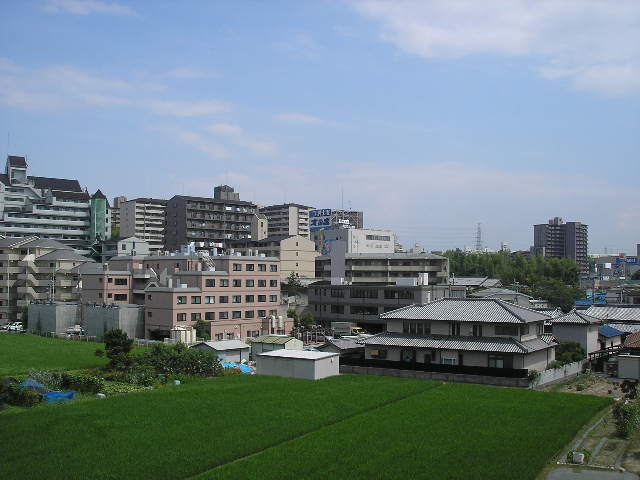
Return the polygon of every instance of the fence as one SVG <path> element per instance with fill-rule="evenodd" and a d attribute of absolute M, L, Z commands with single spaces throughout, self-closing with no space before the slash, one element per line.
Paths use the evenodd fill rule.
<path fill-rule="evenodd" d="M 53 332 L 33 331 L 29 331 L 28 333 L 44 337 L 51 338 L 56 338 L 76 341 L 95 342 L 101 342 L 100 338 L 93 336 L 79 335 L 75 335 L 60 333 Z"/>
<path fill-rule="evenodd" d="M 576 375 L 580 373 L 584 370 L 585 360 L 582 360 L 574 363 L 567 364 L 555 369 L 544 370 L 537 379 L 533 381 L 532 386 L 534 387 L 538 387 Z"/>

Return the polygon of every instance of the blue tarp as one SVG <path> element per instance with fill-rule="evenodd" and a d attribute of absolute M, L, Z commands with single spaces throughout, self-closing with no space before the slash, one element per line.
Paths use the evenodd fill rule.
<path fill-rule="evenodd" d="M 30 387 L 38 389 L 41 388 L 46 388 L 44 385 L 36 381 L 32 378 L 28 378 L 27 380 L 21 383 L 20 382 L 20 387 L 24 388 L 25 387 Z"/>
<path fill-rule="evenodd" d="M 71 391 L 72 392 L 49 392 L 42 395 L 45 401 L 49 403 L 57 403 L 70 401 L 75 400 L 75 392 Z"/>
<path fill-rule="evenodd" d="M 239 368 L 242 372 L 246 374 L 250 374 L 254 373 L 253 369 L 251 369 L 248 365 L 236 363 L 234 362 L 225 362 L 223 363 L 222 364 L 223 368 Z"/>

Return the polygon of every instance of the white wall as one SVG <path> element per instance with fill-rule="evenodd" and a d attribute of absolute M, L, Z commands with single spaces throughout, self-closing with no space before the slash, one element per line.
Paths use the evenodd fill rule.
<path fill-rule="evenodd" d="M 257 374 L 262 375 L 268 375 L 292 378 L 315 380 L 337 375 L 339 374 L 339 355 L 314 360 L 310 359 L 289 358 L 283 357 L 258 356 L 256 360 L 257 370 Z"/>

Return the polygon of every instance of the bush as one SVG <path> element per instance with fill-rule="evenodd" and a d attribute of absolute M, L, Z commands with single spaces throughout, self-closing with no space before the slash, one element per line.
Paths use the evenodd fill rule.
<path fill-rule="evenodd" d="M 58 391 L 62 389 L 63 379 L 63 374 L 59 372 L 47 370 L 29 370 L 29 377 L 33 378 L 36 381 L 46 386 L 50 390 L 54 391 Z"/>
<path fill-rule="evenodd" d="M 98 393 L 102 391 L 104 387 L 104 379 L 98 376 L 64 372 L 62 375 L 62 388 L 69 389 L 85 393 Z"/>
<path fill-rule="evenodd" d="M 10 384 L 5 386 L 0 387 L 0 403 L 7 403 L 11 405 L 25 407 L 33 407 L 37 405 L 42 401 L 42 397 L 32 388 L 23 388 L 16 384 Z"/>
<path fill-rule="evenodd" d="M 112 368 L 124 368 L 131 365 L 131 355 L 130 353 L 133 347 L 133 339 L 130 339 L 126 333 L 120 329 L 116 329 L 105 332 L 104 336 L 106 355 L 110 359 Z"/>
<path fill-rule="evenodd" d="M 560 342 L 556 350 L 556 358 L 562 365 L 572 363 L 584 359 L 586 356 L 586 352 L 582 347 L 580 343 L 576 342 L 568 341 Z"/>
<path fill-rule="evenodd" d="M 104 375 L 106 380 L 134 385 L 145 386 L 151 386 L 159 380 L 157 375 L 152 367 L 138 367 L 128 371 L 124 371 L 118 370 L 110 372 Z"/>
<path fill-rule="evenodd" d="M 165 375 L 182 374 L 200 376 L 217 376 L 221 374 L 222 368 L 218 359 L 213 353 L 198 349 L 190 349 L 185 345 L 181 343 L 172 345 L 156 344 L 150 349 L 138 358 L 140 364 L 146 366 L 152 367 L 156 373 Z"/>
<path fill-rule="evenodd" d="M 550 362 L 547 368 L 550 369 L 558 369 L 562 367 L 564 365 L 558 361 L 552 361 L 554 362 Z"/>
<path fill-rule="evenodd" d="M 613 410 L 613 414 L 615 421 L 617 434 L 624 438 L 628 438 L 633 433 L 638 430 L 640 423 L 640 404 L 636 401 L 628 400 L 624 400 L 616 403 Z"/>

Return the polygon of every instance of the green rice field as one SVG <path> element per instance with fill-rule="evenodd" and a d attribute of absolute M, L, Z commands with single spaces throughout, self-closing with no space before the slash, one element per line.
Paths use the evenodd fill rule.
<path fill-rule="evenodd" d="M 534 479 L 546 463 L 568 443 L 578 430 L 611 401 L 607 398 L 385 377 L 345 375 L 315 382 L 271 377 L 235 375 L 99 400 L 43 406 L 0 417 L 0 438 L 10 438 L 11 442 L 3 442 L 2 479 L 37 478 L 58 479 L 189 479 L 238 479 L 421 478 Z"/>

